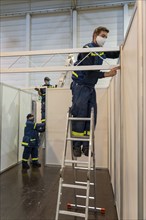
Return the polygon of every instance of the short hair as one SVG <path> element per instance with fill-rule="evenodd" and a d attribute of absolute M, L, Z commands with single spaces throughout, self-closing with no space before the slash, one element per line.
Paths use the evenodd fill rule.
<path fill-rule="evenodd" d="M 30 113 L 27 115 L 27 119 L 32 118 L 30 117 L 34 117 L 34 115 Z"/>
<path fill-rule="evenodd" d="M 95 34 L 98 35 L 99 35 L 101 31 L 105 31 L 105 32 L 109 33 L 109 31 L 106 27 L 100 26 L 94 30 L 93 34 L 92 39 L 94 39 Z"/>
<path fill-rule="evenodd" d="M 44 80 L 45 81 L 50 81 L 50 78 L 49 77 L 45 77 Z"/>

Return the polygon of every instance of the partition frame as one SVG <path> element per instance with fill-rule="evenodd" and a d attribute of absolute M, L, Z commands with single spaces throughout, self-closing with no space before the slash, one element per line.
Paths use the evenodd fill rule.
<path fill-rule="evenodd" d="M 143 214 L 144 210 L 143 203 L 143 184 L 144 180 L 143 175 L 143 151 L 144 153 L 143 144 L 144 144 L 143 139 L 143 131 L 144 133 L 143 126 L 143 117 L 144 113 L 143 104 L 143 65 L 144 62 L 143 57 L 143 26 L 143 16 L 144 12 L 143 9 L 143 5 L 142 1 L 137 1 L 137 10 L 138 16 L 137 23 L 138 33 L 137 37 L 138 39 L 138 49 L 137 47 L 138 53 L 138 67 L 137 71 L 138 75 L 138 80 L 137 84 L 138 92 L 138 101 L 137 99 L 138 107 L 138 115 L 137 113 L 138 121 L 138 135 L 137 133 L 138 139 L 138 169 L 137 167 L 138 173 L 138 219 L 143 219 Z"/>
<path fill-rule="evenodd" d="M 123 97 L 124 97 L 123 93 L 124 89 L 123 91 L 123 86 L 124 78 L 123 80 L 124 75 L 122 71 L 122 67 L 121 69 L 121 76 L 120 83 L 121 81 L 120 94 L 120 98 L 121 96 L 120 101 L 121 108 L 120 115 L 120 144 L 121 142 L 120 151 L 120 219 L 123 219 L 123 149 L 124 141 L 123 143 L 124 136 L 123 132 L 124 122 L 123 124 L 124 119 L 123 115 L 124 105 L 123 106 L 124 101 Z M 123 66 L 123 45 L 121 45 L 121 50 L 120 48 L 121 54 L 120 52 L 121 56 L 121 66 Z"/>
<path fill-rule="evenodd" d="M 143 218 L 146 218 L 146 208 L 144 210 L 144 207 L 146 207 L 146 139 L 146 135 L 144 135 L 143 138 L 143 165 L 145 168 L 145 170 L 143 170 L 143 175 L 144 177 L 143 182 L 144 180 L 143 185 L 143 196 L 144 194 L 143 199 L 144 199 L 143 202 Z M 144 74 L 143 75 L 143 94 L 145 94 L 145 98 L 143 95 L 143 116 L 144 118 L 143 123 L 144 121 L 143 126 L 143 134 L 144 134 L 146 134 L 146 78 L 146 74 Z M 144 47 L 143 54 L 143 60 L 145 60 L 146 61 L 146 36 L 145 38 L 146 34 L 146 13 L 143 13 L 143 49 Z M 144 73 L 146 73 L 146 62 L 144 62 L 143 63 L 143 69 Z M 146 1 L 145 4 L 144 3 L 143 8 L 144 12 L 146 12 Z"/>

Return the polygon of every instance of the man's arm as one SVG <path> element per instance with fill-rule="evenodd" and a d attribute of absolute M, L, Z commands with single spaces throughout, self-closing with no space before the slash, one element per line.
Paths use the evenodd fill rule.
<path fill-rule="evenodd" d="M 35 88 L 35 89 L 38 93 L 39 96 L 42 96 L 42 94 L 39 88 Z"/>
<path fill-rule="evenodd" d="M 117 70 L 121 69 L 120 68 L 120 66 L 118 66 L 112 69 L 108 72 L 103 72 L 98 70 L 97 72 L 98 76 L 98 78 L 112 77 L 113 76 L 117 74 Z"/>
<path fill-rule="evenodd" d="M 40 132 L 40 133 L 45 131 L 45 123 L 36 123 L 36 125 L 35 129 L 39 132 Z"/>
<path fill-rule="evenodd" d="M 106 72 L 104 73 L 104 77 L 112 77 L 116 75 L 117 74 L 117 70 L 121 69 L 120 68 L 120 66 L 116 67 L 112 69 L 108 72 Z"/>

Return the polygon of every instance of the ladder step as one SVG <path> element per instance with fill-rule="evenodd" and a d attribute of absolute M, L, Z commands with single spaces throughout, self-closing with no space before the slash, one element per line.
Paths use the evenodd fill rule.
<path fill-rule="evenodd" d="M 60 209 L 59 214 L 68 215 L 72 216 L 85 218 L 85 214 L 84 213 L 80 213 L 68 211 L 61 210 Z"/>
<path fill-rule="evenodd" d="M 76 195 L 76 198 L 82 198 L 86 199 L 88 197 L 81 195 Z M 94 200 L 96 198 L 92 197 L 90 197 L 88 198 Z"/>
<path fill-rule="evenodd" d="M 72 184 L 62 184 L 62 187 L 69 188 L 83 189 L 87 189 L 87 186 L 78 185 Z"/>
<path fill-rule="evenodd" d="M 105 214 L 105 208 L 101 208 L 90 206 L 87 208 L 90 210 L 100 211 L 102 214 Z M 75 205 L 77 204 L 70 204 L 71 207 L 75 207 L 84 208 L 85 210 L 86 206 L 82 205 L 77 205 L 79 204 Z"/>
<path fill-rule="evenodd" d="M 88 162 L 84 161 L 70 160 L 65 160 L 65 163 L 69 163 L 80 164 L 88 164 Z"/>
<path fill-rule="evenodd" d="M 89 137 L 87 138 L 82 138 L 84 137 L 80 138 L 81 137 L 77 138 L 79 137 L 70 138 L 72 137 L 68 138 L 65 140 L 70 141 L 88 141 L 89 142 L 90 141 Z"/>
<path fill-rule="evenodd" d="M 81 167 L 75 166 L 74 169 L 84 170 L 88 170 L 88 168 L 86 167 Z M 91 168 L 89 169 L 92 171 L 95 169 Z"/>
<path fill-rule="evenodd" d="M 90 118 L 79 118 L 73 117 L 69 117 L 68 120 L 73 121 L 90 121 L 92 119 Z"/>
<path fill-rule="evenodd" d="M 87 182 L 85 182 L 75 181 L 76 184 L 80 184 L 87 185 Z M 91 183 L 89 184 L 93 186 L 94 184 L 95 183 Z"/>

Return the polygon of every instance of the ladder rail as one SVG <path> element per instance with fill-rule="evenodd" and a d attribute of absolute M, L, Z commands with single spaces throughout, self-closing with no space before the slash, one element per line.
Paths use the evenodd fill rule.
<path fill-rule="evenodd" d="M 74 178 L 74 183 L 75 185 L 75 181 L 77 178 L 77 170 L 76 172 L 75 167 L 76 163 L 72 163 L 73 172 Z M 72 123 L 71 116 L 71 110 L 70 112 L 70 117 L 69 118 L 70 122 L 69 120 L 70 124 L 70 137 L 73 135 L 71 134 L 72 132 L 72 125 L 71 121 Z M 71 153 L 72 161 L 74 161 L 76 159 L 73 155 L 73 142 L 71 142 Z M 75 187 L 74 189 L 74 200 L 75 204 L 77 204 L 76 189 Z M 76 205 L 75 208 L 77 208 Z"/>
<path fill-rule="evenodd" d="M 92 134 L 91 133 L 92 137 L 92 141 L 93 139 L 92 145 L 93 143 L 92 148 L 94 153 L 93 154 L 93 172 L 94 178 L 93 176 L 94 182 L 94 187 L 93 185 L 94 189 L 93 187 L 94 193 L 95 196 L 96 194 L 96 171 L 95 156 L 95 152 L 94 137 L 94 128 L 95 130 L 94 121 L 94 110 L 92 111 L 91 109 L 91 122 L 92 122 L 91 126 Z M 96 201 L 97 203 L 96 199 L 96 195 L 94 199 L 94 205 L 96 211 Z"/>
<path fill-rule="evenodd" d="M 65 139 L 64 146 L 65 146 L 63 150 L 63 156 L 60 172 L 59 188 L 58 193 L 57 206 L 56 211 L 56 215 L 55 220 L 58 220 L 59 216 L 59 210 L 61 202 L 62 188 L 63 179 L 63 175 L 65 163 L 65 159 L 67 148 L 67 137 L 69 126 L 69 120 L 66 121 L 65 135 Z M 67 113 L 67 120 L 69 117 L 69 110 Z"/>

